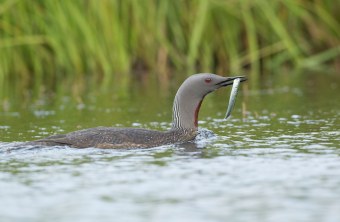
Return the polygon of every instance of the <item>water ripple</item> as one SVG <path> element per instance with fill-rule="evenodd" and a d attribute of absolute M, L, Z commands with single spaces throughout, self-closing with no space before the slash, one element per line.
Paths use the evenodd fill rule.
<path fill-rule="evenodd" d="M 224 221 L 340 221 L 340 151 L 339 142 L 340 132 L 331 123 L 334 119 L 310 119 L 304 116 L 294 114 L 287 117 L 274 117 L 266 115 L 244 119 L 233 118 L 229 121 L 217 119 L 208 119 L 202 122 L 199 136 L 195 141 L 180 145 L 165 146 L 147 149 L 105 150 L 92 148 L 86 149 L 76 149 L 64 147 L 52 147 L 40 148 L 23 146 L 19 143 L 0 143 L 0 184 L 1 196 L 0 221 L 42 221 L 46 220 L 69 221 Z M 135 123 L 131 125 L 167 129 L 170 124 L 153 122 L 149 125 Z"/>

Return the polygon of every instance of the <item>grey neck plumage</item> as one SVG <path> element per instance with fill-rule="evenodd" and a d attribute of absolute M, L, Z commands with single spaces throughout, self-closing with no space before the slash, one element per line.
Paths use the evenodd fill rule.
<path fill-rule="evenodd" d="M 182 129 L 197 130 L 197 119 L 200 106 L 201 102 L 204 98 L 201 96 L 197 96 L 197 94 L 193 88 L 187 87 L 187 84 L 183 84 L 179 89 L 176 94 L 174 101 L 173 108 L 172 129 Z"/>

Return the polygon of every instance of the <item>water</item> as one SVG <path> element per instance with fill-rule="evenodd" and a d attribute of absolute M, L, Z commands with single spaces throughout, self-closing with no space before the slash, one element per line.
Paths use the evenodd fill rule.
<path fill-rule="evenodd" d="M 200 115 L 200 135 L 195 142 L 181 145 L 172 145 L 147 149 L 105 150 L 91 148 L 82 150 L 62 147 L 37 148 L 20 145 L 20 141 L 31 140 L 55 133 L 102 125 L 143 127 L 164 130 L 170 127 L 170 108 L 175 89 L 169 88 L 169 94 L 159 92 L 158 87 L 134 87 L 130 92 L 117 95 L 110 91 L 87 93 L 79 100 L 64 95 L 39 99 L 26 106 L 14 103 L 0 113 L 0 221 L 190 221 L 316 221 L 340 221 L 340 109 L 338 96 L 340 92 L 340 80 L 313 74 L 296 78 L 283 76 L 262 83 L 253 89 L 247 85 L 243 85 L 230 121 L 223 120 L 230 91 L 222 90 L 205 98 Z"/>

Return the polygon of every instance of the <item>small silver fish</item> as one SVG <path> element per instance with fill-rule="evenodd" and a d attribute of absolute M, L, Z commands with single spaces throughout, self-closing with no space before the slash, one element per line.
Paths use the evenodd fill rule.
<path fill-rule="evenodd" d="M 234 79 L 232 88 L 229 100 L 229 102 L 226 113 L 225 118 L 226 120 L 230 115 L 231 113 L 235 103 L 237 94 L 238 92 L 238 88 L 240 84 L 241 78 L 238 78 Z"/>

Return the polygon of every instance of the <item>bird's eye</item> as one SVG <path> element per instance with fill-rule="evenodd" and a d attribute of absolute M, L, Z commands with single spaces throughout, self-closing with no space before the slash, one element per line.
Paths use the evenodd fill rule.
<path fill-rule="evenodd" d="M 205 81 L 207 83 L 209 83 L 213 80 L 210 78 L 206 78 Z"/>

